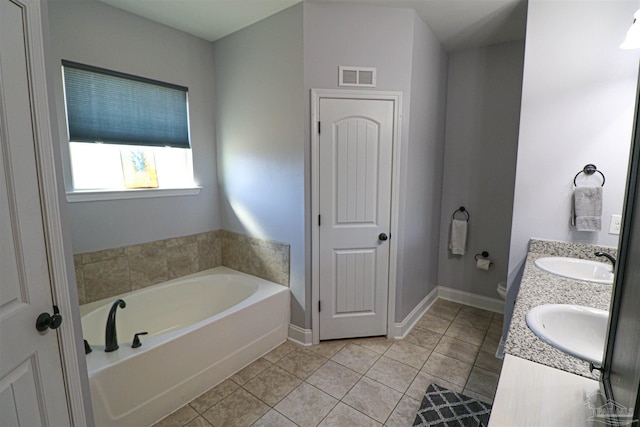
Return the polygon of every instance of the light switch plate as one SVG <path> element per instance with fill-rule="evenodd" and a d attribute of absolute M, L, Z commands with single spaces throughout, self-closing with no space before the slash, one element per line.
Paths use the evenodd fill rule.
<path fill-rule="evenodd" d="M 620 234 L 621 226 L 621 215 L 613 214 L 611 216 L 611 221 L 610 225 L 609 234 L 619 235 Z"/>

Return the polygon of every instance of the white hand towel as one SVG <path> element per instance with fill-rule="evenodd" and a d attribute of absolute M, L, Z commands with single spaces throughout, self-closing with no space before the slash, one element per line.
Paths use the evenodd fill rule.
<path fill-rule="evenodd" d="M 596 187 L 577 187 L 574 191 L 574 202 L 575 224 L 578 231 L 597 231 L 601 230 L 602 200 L 602 186 Z"/>
<path fill-rule="evenodd" d="M 449 247 L 453 255 L 464 255 L 465 251 L 467 234 L 467 221 L 463 220 L 453 219 L 451 225 L 451 234 Z"/>

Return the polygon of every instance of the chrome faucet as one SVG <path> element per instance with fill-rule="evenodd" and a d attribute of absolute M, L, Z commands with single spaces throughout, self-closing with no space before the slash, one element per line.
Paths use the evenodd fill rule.
<path fill-rule="evenodd" d="M 598 251 L 593 254 L 597 257 L 604 257 L 606 258 L 612 263 L 613 267 L 614 268 L 615 268 L 616 260 L 611 254 L 604 252 Z"/>
<path fill-rule="evenodd" d="M 121 299 L 117 299 L 113 304 L 109 312 L 106 325 L 105 336 L 105 352 L 111 352 L 117 350 L 119 347 L 117 339 L 116 324 L 116 312 L 118 307 L 124 309 L 126 305 L 125 301 Z"/>

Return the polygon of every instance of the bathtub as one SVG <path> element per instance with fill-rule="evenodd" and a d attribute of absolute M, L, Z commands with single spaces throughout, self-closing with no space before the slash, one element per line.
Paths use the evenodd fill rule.
<path fill-rule="evenodd" d="M 93 350 L 86 358 L 96 426 L 149 426 L 161 419 L 255 360 L 286 340 L 290 313 L 290 291 L 286 287 L 224 267 L 212 269 L 82 306 L 81 311 L 82 331 Z M 119 349 L 109 353 L 104 352 L 105 328 L 107 316 L 113 301 L 119 297 L 126 301 L 126 309 L 118 308 L 116 320 Z M 133 335 L 139 332 L 149 332 L 141 337 L 142 347 L 131 348 Z"/>

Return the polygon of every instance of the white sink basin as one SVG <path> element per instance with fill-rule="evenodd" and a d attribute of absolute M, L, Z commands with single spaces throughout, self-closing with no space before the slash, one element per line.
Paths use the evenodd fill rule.
<path fill-rule="evenodd" d="M 539 268 L 550 273 L 561 276 L 573 279 L 597 283 L 612 284 L 614 277 L 612 265 L 595 261 L 574 258 L 560 257 L 545 257 L 535 260 L 534 264 Z"/>
<path fill-rule="evenodd" d="M 526 319 L 527 325 L 543 341 L 564 352 L 581 359 L 601 365 L 606 337 L 609 312 L 603 310 L 575 305 L 553 304 L 548 304 L 535 307 L 527 312 Z"/>

